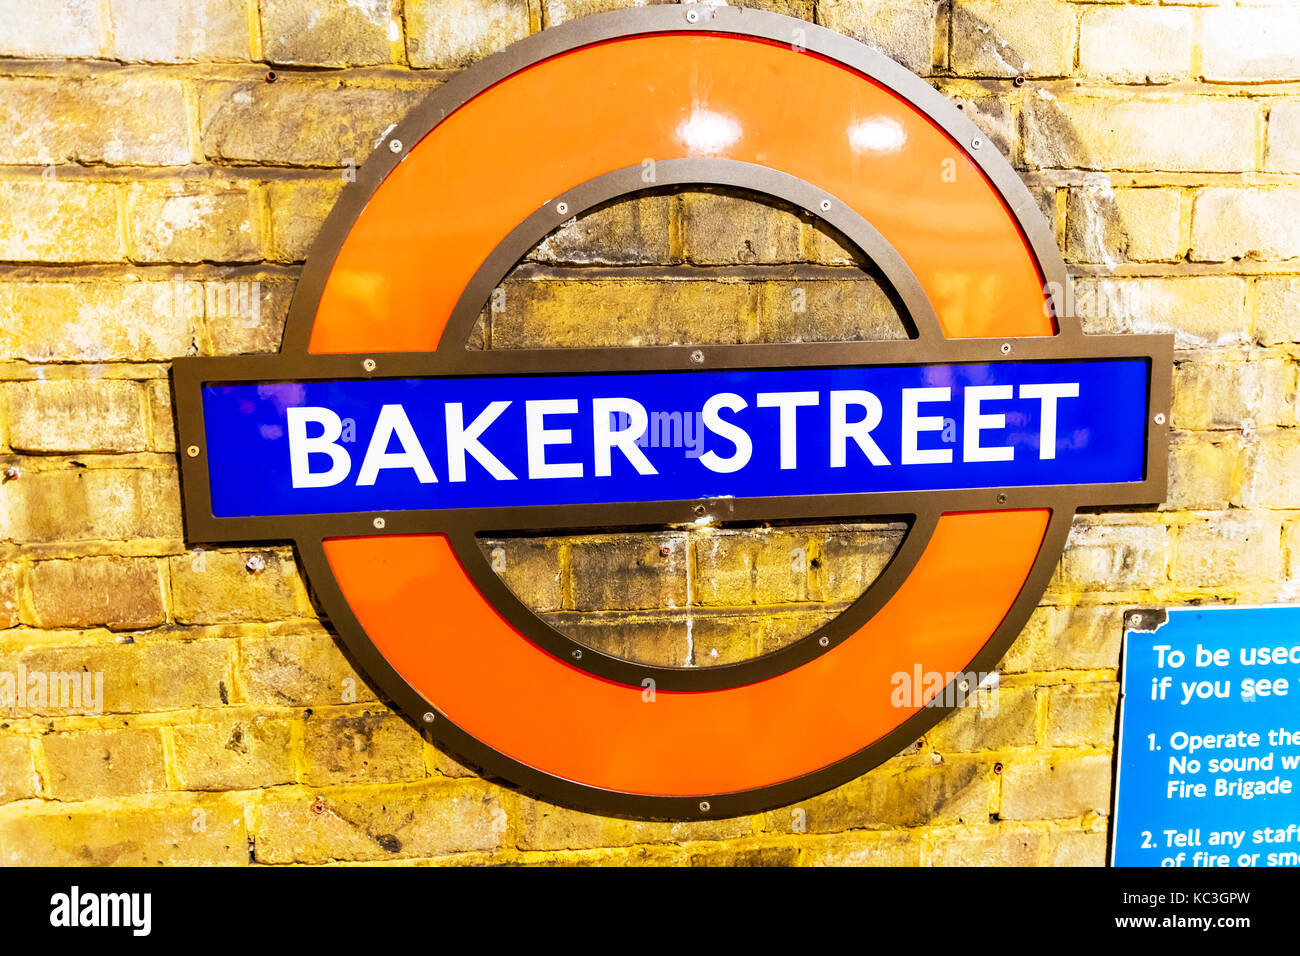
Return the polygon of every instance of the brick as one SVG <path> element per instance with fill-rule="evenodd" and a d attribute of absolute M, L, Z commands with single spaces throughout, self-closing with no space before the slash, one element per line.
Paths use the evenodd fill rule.
<path fill-rule="evenodd" d="M 1069 685 L 1045 689 L 1046 701 L 1045 742 L 1051 746 L 1110 746 L 1115 739 L 1118 685 L 1113 683 L 1099 684 Z"/>
<path fill-rule="evenodd" d="M 778 621 L 789 619 L 790 628 L 799 637 L 815 628 L 802 615 L 776 616 L 770 612 L 759 615 L 741 615 L 725 611 L 693 608 L 677 612 L 631 613 L 601 613 L 583 612 L 545 615 L 544 619 L 555 628 L 579 643 L 606 654 L 624 659 L 657 666 L 713 666 L 751 658 L 768 649 L 761 646 L 762 636 L 779 627 Z"/>
<path fill-rule="evenodd" d="M 423 778 L 425 774 L 423 739 L 405 720 L 386 710 L 372 708 L 346 713 L 309 712 L 304 718 L 304 756 L 303 783 L 314 786 L 354 782 L 396 781 Z"/>
<path fill-rule="evenodd" d="M 13 77 L 0 80 L 0 158 L 9 163 L 62 163 L 72 161 L 88 164 L 170 166 L 182 165 L 190 162 L 188 110 L 182 84 L 178 80 L 146 76 L 138 73 L 103 73 L 80 78 Z M 47 187 L 59 182 L 57 171 L 53 171 L 56 179 L 39 184 Z"/>
<path fill-rule="evenodd" d="M 271 551 L 206 551 L 197 560 L 193 554 L 170 558 L 171 596 L 174 617 L 179 623 L 194 624 L 285 620 L 307 616 L 310 612 L 305 587 L 292 557 L 287 553 Z"/>
<path fill-rule="evenodd" d="M 770 846 L 725 846 L 692 852 L 689 858 L 689 865 L 693 867 L 789 867 L 795 865 L 799 857 L 799 847 L 790 845 L 772 845 Z"/>
<path fill-rule="evenodd" d="M 599 610 L 683 607 L 687 602 L 687 571 L 689 558 L 684 539 L 678 536 L 633 534 L 629 533 L 611 537 L 597 536 L 581 536 L 572 538 L 573 607 L 582 610 Z M 671 547 L 668 555 L 662 555 L 660 549 L 666 543 Z"/>
<path fill-rule="evenodd" d="M 59 262 L 64 263 L 113 261 L 122 258 L 113 185 L 55 181 L 0 183 L 0 260 L 19 262 Z"/>
<path fill-rule="evenodd" d="M 141 538 L 179 539 L 181 532 L 179 494 L 175 470 L 132 468 L 109 468 L 87 469 L 71 463 L 55 470 L 26 470 L 20 478 L 0 486 L 0 537 L 26 543 L 108 540 L 126 541 Z"/>
<path fill-rule="evenodd" d="M 950 832 L 927 834 L 927 842 L 930 846 L 928 864 L 938 866 L 1036 866 L 1044 835 L 1035 831 L 1004 825 L 986 825 Z"/>
<path fill-rule="evenodd" d="M 825 843 L 801 839 L 800 866 L 898 866 L 915 867 L 921 865 L 922 841 L 909 833 L 900 834 L 865 831 L 855 831 Z"/>
<path fill-rule="evenodd" d="M 1076 519 L 1054 582 L 1056 586 L 1084 592 L 1129 591 L 1158 587 L 1167 580 L 1167 527 L 1149 523 L 1092 523 L 1088 517 Z"/>
<path fill-rule="evenodd" d="M 817 597 L 824 601 L 854 602 L 874 582 L 902 543 L 907 528 L 902 523 L 869 523 L 837 529 L 820 542 L 819 554 L 810 561 Z"/>
<path fill-rule="evenodd" d="M 1067 204 L 1067 254 L 1072 261 L 1112 263 L 1123 260 L 1136 261 L 1177 261 L 1185 251 L 1181 233 L 1181 196 L 1177 190 L 1155 188 L 1113 189 L 1107 184 L 1069 189 Z"/>
<path fill-rule="evenodd" d="M 99 53 L 99 4 L 95 0 L 0 0 L 0 57 L 93 57 Z"/>
<path fill-rule="evenodd" d="M 495 52 L 528 35 L 530 31 L 529 4 L 524 0 L 407 0 L 403 8 L 407 34 L 406 49 L 409 63 L 416 68 L 458 69 Z"/>
<path fill-rule="evenodd" d="M 541 262 L 558 264 L 619 265 L 667 264 L 675 261 L 670 240 L 673 198 L 669 196 L 645 196 L 618 202 L 592 210 L 550 234 L 534 251 L 533 258 Z"/>
<path fill-rule="evenodd" d="M 1246 286 L 1242 279 L 1230 276 L 1197 276 L 1182 278 L 1152 277 L 1079 281 L 1080 295 L 1089 295 L 1098 314 L 1079 314 L 1086 332 L 1174 333 L 1176 348 L 1217 347 L 1246 344 L 1249 338 L 1249 323 L 1246 307 Z"/>
<path fill-rule="evenodd" d="M 1100 867 L 1105 865 L 1109 844 L 1106 832 L 1084 832 L 1063 830 L 1050 832 L 1044 836 L 1045 856 L 1042 862 L 1044 866 L 1087 866 Z"/>
<path fill-rule="evenodd" d="M 524 604 L 538 611 L 558 610 L 563 602 L 561 557 L 562 539 L 520 537 L 505 539 L 480 539 L 480 546 L 490 565 Z"/>
<path fill-rule="evenodd" d="M 12 815 L 0 820 L 0 860 L 6 865 L 43 866 L 246 865 L 250 852 L 242 808 L 228 803 L 181 803 L 153 798 L 157 802 L 141 807 L 121 807 L 114 810 L 66 808 L 58 804 L 23 815 Z"/>
<path fill-rule="evenodd" d="M 1281 100 L 1270 106 L 1267 133 L 1267 141 L 1264 169 L 1271 172 L 1300 173 L 1300 100 Z"/>
<path fill-rule="evenodd" d="M 1255 340 L 1262 345 L 1282 344 L 1300 341 L 1300 277 L 1267 277 L 1258 279 L 1254 283 L 1256 307 L 1256 317 L 1254 329 Z"/>
<path fill-rule="evenodd" d="M 826 0 L 817 6 L 818 23 L 836 32 L 848 35 L 876 49 L 918 74 L 925 75 L 932 72 L 937 11 L 940 5 L 932 0 L 881 0 L 877 2 L 862 0 Z"/>
<path fill-rule="evenodd" d="M 682 232 L 687 261 L 697 265 L 793 263 L 803 259 L 800 247 L 801 219 L 796 213 L 782 205 L 772 205 L 723 193 L 696 191 L 682 196 Z"/>
<path fill-rule="evenodd" d="M 588 814 L 523 798 L 519 801 L 519 811 L 517 823 L 517 844 L 520 850 L 557 850 L 628 846 L 635 844 L 685 843 L 693 841 L 738 839 L 754 835 L 754 826 L 749 817 L 687 822 L 640 822 Z"/>
<path fill-rule="evenodd" d="M 993 794 L 992 762 L 970 757 L 944 758 L 937 764 L 927 755 L 920 763 L 904 764 L 893 761 L 840 788 L 798 804 L 805 812 L 804 824 L 808 833 L 827 833 L 859 828 L 878 829 L 882 828 L 981 822 L 987 819 Z M 788 809 L 767 813 L 769 828 L 788 828 L 790 818 Z"/>
<path fill-rule="evenodd" d="M 240 684 L 247 701 L 254 706 L 308 706 L 357 702 L 375 699 L 368 685 L 345 656 L 334 639 L 317 626 L 279 632 L 269 637 L 244 639 L 240 641 Z"/>
<path fill-rule="evenodd" d="M 1071 669 L 1117 668 L 1122 631 L 1119 609 L 1104 607 L 1067 607 L 1041 606 L 1035 609 L 1022 632 L 1000 664 L 1000 670 L 1009 673 Z"/>
<path fill-rule="evenodd" d="M 1231 512 L 1215 516 L 1211 521 L 1197 521 L 1180 528 L 1174 541 L 1172 571 L 1173 581 L 1183 587 L 1215 588 L 1220 592 L 1254 584 L 1269 585 L 1278 581 L 1282 572 L 1281 522 L 1277 519 L 1250 513 Z"/>
<path fill-rule="evenodd" d="M 15 565 L 0 565 L 0 629 L 13 627 L 19 623 L 16 569 Z"/>
<path fill-rule="evenodd" d="M 200 87 L 199 102 L 203 152 L 212 159 L 308 166 L 344 166 L 348 161 L 360 165 L 384 130 L 401 119 L 422 96 L 417 90 L 385 89 L 348 85 L 335 78 L 307 79 L 283 77 L 271 84 L 261 80 L 245 82 L 211 82 Z"/>
<path fill-rule="evenodd" d="M 1242 503 L 1249 508 L 1281 508 L 1288 509 L 1300 507 L 1300 437 L 1292 430 L 1262 432 L 1247 457 L 1246 478 Z"/>
<path fill-rule="evenodd" d="M 1111 776 L 1111 758 L 1108 754 L 1078 755 L 1058 754 L 1037 759 L 1008 760 L 1004 767 L 1000 815 L 1003 820 L 1044 820 L 1079 817 L 1094 812 L 1104 813 L 1110 802 Z"/>
<path fill-rule="evenodd" d="M 1115 6 L 1086 8 L 1082 14 L 1079 53 L 1080 73 L 1086 77 L 1121 83 L 1163 83 L 1187 77 L 1190 71 L 1196 22 L 1192 12 L 1184 9 Z"/>
<path fill-rule="evenodd" d="M 758 340 L 768 342 L 885 341 L 907 338 L 906 330 L 896 308 L 879 284 L 855 270 L 835 270 L 849 273 L 842 278 L 809 277 L 797 279 L 767 280 L 757 284 Z"/>
<path fill-rule="evenodd" d="M 996 709 L 981 707 L 981 698 L 972 696 L 966 705 L 956 708 L 926 735 L 926 741 L 936 751 L 942 753 L 963 753 L 1032 745 L 1035 741 L 1037 701 L 1034 689 L 998 687 L 993 693 Z"/>
<path fill-rule="evenodd" d="M 232 185 L 214 188 L 206 184 L 144 183 L 131 185 L 127 193 L 126 206 L 131 238 L 132 258 L 142 262 L 251 262 L 263 259 L 257 194 L 245 188 Z"/>
<path fill-rule="evenodd" d="M 1198 435 L 1175 436 L 1171 443 L 1169 477 L 1169 490 L 1166 496 L 1166 508 L 1175 509 L 1220 510 L 1241 502 L 1240 486 L 1245 472 L 1241 439 L 1231 435 Z"/>
<path fill-rule="evenodd" d="M 1108 170 L 1227 172 L 1255 169 L 1256 108 L 1250 102 L 1207 98 L 1179 98 L 1151 95 L 1139 99 L 1092 96 L 1064 98 L 1042 91 L 1024 102 L 1025 160 L 1030 167 Z M 1200 135 L 1185 135 L 1192 128 Z"/>
<path fill-rule="evenodd" d="M 1238 429 L 1248 426 L 1295 425 L 1296 367 L 1292 362 L 1276 359 L 1248 359 L 1234 362 L 1208 361 L 1185 361 L 1175 363 L 1173 417 L 1173 426 L 1182 429 Z"/>
<path fill-rule="evenodd" d="M 493 348 L 606 347 L 707 343 L 745 343 L 757 337 L 753 286 L 739 279 L 670 279 L 663 281 L 606 278 L 569 280 L 531 274 L 520 268 L 503 285 L 505 292 L 502 310 L 491 315 Z"/>
<path fill-rule="evenodd" d="M 1224 82 L 1283 81 L 1300 79 L 1300 59 L 1293 40 L 1300 31 L 1300 11 L 1282 6 L 1263 8 L 1238 8 L 1209 10 L 1204 13 L 1201 57 L 1202 75 L 1206 80 Z"/>
<path fill-rule="evenodd" d="M 213 302 L 208 301 L 204 321 L 207 333 L 204 354 L 228 355 L 273 352 L 279 350 L 294 288 L 291 281 L 258 277 L 236 280 L 223 283 L 219 280 L 203 283 L 207 292 L 213 286 L 226 288 L 225 305 L 213 311 Z M 255 299 L 260 305 L 255 314 L 250 306 Z"/>
<path fill-rule="evenodd" d="M 155 361 L 195 353 L 196 321 L 172 305 L 172 283 L 92 280 L 67 282 L 1 282 L 0 291 L 0 358 L 19 358 L 33 362 L 60 361 Z"/>
<path fill-rule="evenodd" d="M 32 743 L 28 738 L 13 736 L 0 737 L 0 805 L 19 800 L 28 799 L 37 796 L 37 777 L 33 762 Z"/>
<path fill-rule="evenodd" d="M 275 260 L 293 262 L 304 260 L 345 183 L 340 179 L 270 183 L 266 191 L 270 210 L 270 223 L 269 256 Z"/>
<path fill-rule="evenodd" d="M 172 0 L 166 17 L 159 17 L 156 5 L 147 0 L 111 0 L 109 7 L 116 58 L 127 61 L 164 62 L 184 62 L 208 60 L 239 61 L 249 59 L 249 30 L 247 6 L 239 0 Z"/>
<path fill-rule="evenodd" d="M 130 630 L 157 626 L 166 619 L 158 562 L 146 558 L 88 557 L 70 561 L 41 561 L 33 564 L 28 575 L 28 585 L 35 614 L 34 625 L 44 628 L 105 626 L 113 630 Z"/>
<path fill-rule="evenodd" d="M 13 450 L 23 452 L 133 451 L 148 449 L 148 442 L 143 402 L 144 391 L 139 383 L 121 380 L 41 380 L 13 384 L 7 388 L 9 423 L 9 444 Z"/>
<path fill-rule="evenodd" d="M 766 530 L 751 532 L 718 532 L 699 537 L 694 543 L 696 572 L 695 602 L 706 605 L 764 605 L 809 600 L 808 554 L 817 555 L 814 535 Z"/>
<path fill-rule="evenodd" d="M 542 5 L 545 26 L 550 27 L 570 20 L 577 19 L 616 9 L 653 5 L 663 0 L 587 0 L 543 0 Z"/>
<path fill-rule="evenodd" d="M 435 857 L 461 852 L 498 849 L 505 829 L 505 813 L 493 790 L 481 784 L 437 782 L 376 788 L 346 788 L 319 793 L 292 792 L 268 794 L 254 809 L 252 830 L 256 860 L 260 863 L 322 863 L 338 860 L 374 860 Z"/>
<path fill-rule="evenodd" d="M 1013 0 L 956 0 L 952 12 L 951 66 L 957 74 L 980 76 L 1070 76 L 1073 72 L 1078 22 L 1076 8 L 1060 0 L 1044 0 L 1031 4 L 1018 3 Z"/>
<path fill-rule="evenodd" d="M 259 789 L 295 782 L 295 773 L 289 721 L 255 717 L 179 726 L 172 730 L 174 759 L 172 766 L 180 789 L 210 791 Z"/>
<path fill-rule="evenodd" d="M 1197 193 L 1193 209 L 1190 258 L 1195 261 L 1258 260 L 1284 260 L 1300 257 L 1300 188 L 1268 188 L 1254 186 L 1205 188 Z"/>
<path fill-rule="evenodd" d="M 103 674 L 101 710 L 105 713 L 137 713 L 223 706 L 229 695 L 229 642 L 217 639 L 201 640 L 169 639 L 159 642 L 60 647 L 33 647 L 23 652 L 19 658 L 28 671 L 51 675 Z M 51 714 L 86 714 L 91 708 L 84 699 L 81 707 L 53 706 L 48 702 L 45 708 L 27 707 L 30 711 Z"/>
<path fill-rule="evenodd" d="M 260 0 L 262 49 L 270 62 L 275 63 L 333 66 L 371 65 L 390 61 L 390 36 L 400 36 L 400 17 L 395 0 L 362 0 L 358 2 L 325 6 L 305 0 Z"/>
<path fill-rule="evenodd" d="M 76 800 L 125 795 L 162 790 L 166 786 L 161 735 L 154 729 L 131 729 L 101 732 L 47 734 L 41 741 L 49 774 L 47 790 L 51 797 L 61 800 Z"/>
<path fill-rule="evenodd" d="M 145 383 L 146 403 L 149 411 L 150 427 L 150 448 L 156 452 L 176 452 L 176 436 L 173 416 L 170 383 L 166 381 L 153 381 Z"/>

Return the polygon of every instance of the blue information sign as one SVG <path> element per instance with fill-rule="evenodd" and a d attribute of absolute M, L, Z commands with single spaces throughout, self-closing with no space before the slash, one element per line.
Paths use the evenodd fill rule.
<path fill-rule="evenodd" d="M 693 500 L 718 496 L 765 497 L 1139 482 L 1144 476 L 1149 364 L 1144 358 L 1093 361 L 669 372 L 580 375 L 483 376 L 204 385 L 202 395 L 213 515 L 233 517 L 613 502 Z M 248 474 L 259 475 L 258 494 L 248 495 Z"/>
<path fill-rule="evenodd" d="M 1125 638 L 1112 857 L 1115 866 L 1230 867 L 1300 866 L 1300 606 L 1249 608 L 1182 608 L 1161 612 L 1131 612 Z"/>

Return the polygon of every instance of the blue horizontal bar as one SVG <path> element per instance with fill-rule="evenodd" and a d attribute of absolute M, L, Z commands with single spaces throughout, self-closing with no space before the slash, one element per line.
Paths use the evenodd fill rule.
<path fill-rule="evenodd" d="M 798 496 L 1138 482 L 1144 477 L 1149 371 L 1144 358 L 1094 361 L 513 376 L 211 384 L 202 389 L 213 514 L 228 517 L 684 500 L 714 497 Z"/>

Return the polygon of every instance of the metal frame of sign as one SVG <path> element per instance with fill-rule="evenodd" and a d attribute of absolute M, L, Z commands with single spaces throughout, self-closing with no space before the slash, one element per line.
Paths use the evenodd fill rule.
<path fill-rule="evenodd" d="M 504 755 L 459 728 L 404 679 L 370 641 L 335 579 L 323 543 L 327 538 L 443 532 L 478 590 L 523 636 L 556 657 L 597 677 L 638 688 L 649 678 L 660 691 L 706 691 L 751 684 L 801 666 L 833 649 L 879 611 L 909 576 L 944 512 L 1051 509 L 1040 551 L 1011 609 L 966 670 L 991 671 L 1021 630 L 1053 573 L 1078 507 L 1156 504 L 1165 497 L 1168 448 L 1166 420 L 1172 373 L 1172 336 L 1086 336 L 1054 298 L 1066 281 L 1065 265 L 1034 200 L 997 150 L 979 148 L 981 133 L 957 108 L 903 67 L 849 38 L 782 15 L 694 4 L 621 10 L 541 32 L 467 69 L 431 95 L 388 134 L 395 149 L 378 149 L 343 192 L 307 261 L 292 304 L 280 354 L 176 360 L 173 371 L 187 537 L 204 542 L 293 541 L 318 600 L 359 665 L 404 714 L 465 763 L 555 801 L 607 814 L 669 819 L 730 816 L 779 806 L 843 783 L 892 756 L 930 729 L 952 707 L 926 707 L 848 758 L 773 786 L 723 793 L 666 796 L 613 791 L 562 778 Z M 201 391 L 204 384 L 407 377 L 980 363 L 1141 357 L 1150 369 L 1144 480 L 1120 484 L 612 504 L 238 518 L 211 515 Z M 800 47 L 877 80 L 921 111 L 959 143 L 976 144 L 967 153 L 999 192 L 1036 260 L 1055 311 L 1056 335 L 1011 338 L 945 339 L 932 306 L 907 264 L 871 225 L 842 201 L 805 181 L 770 168 L 723 159 L 661 160 L 653 184 L 643 181 L 639 166 L 621 169 L 581 184 L 528 216 L 485 261 L 462 294 L 434 353 L 309 354 L 308 344 L 318 302 L 339 251 L 370 197 L 412 146 L 462 104 L 528 65 L 602 41 L 692 30 L 788 43 L 796 30 Z M 906 340 L 785 345 L 699 345 L 603 349 L 467 350 L 464 345 L 489 295 L 526 252 L 565 221 L 603 203 L 650 189 L 687 184 L 725 185 L 789 202 L 830 226 L 875 264 L 912 337 Z M 578 643 L 550 626 L 506 588 L 477 543 L 481 535 L 663 527 L 707 518 L 719 525 L 858 519 L 876 516 L 904 517 L 910 529 L 886 568 L 862 596 L 837 618 L 791 645 L 751 660 L 709 667 L 663 667 L 626 660 Z"/>

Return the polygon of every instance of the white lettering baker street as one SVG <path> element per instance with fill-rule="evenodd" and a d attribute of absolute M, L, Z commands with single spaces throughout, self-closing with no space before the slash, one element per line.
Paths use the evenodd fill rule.
<path fill-rule="evenodd" d="M 731 391 L 715 394 L 705 402 L 699 417 L 704 430 L 722 441 L 723 447 L 697 456 L 706 469 L 724 475 L 745 469 L 755 453 L 745 414 L 771 416 L 778 429 L 780 470 L 792 470 L 815 454 L 834 468 L 893 465 L 876 441 L 886 417 L 881 400 L 869 390 L 759 392 L 749 399 Z M 585 409 L 577 398 L 524 401 L 527 479 L 611 477 L 613 452 L 617 452 L 641 475 L 659 474 L 643 450 L 651 417 L 641 403 L 629 397 L 592 398 Z M 1037 404 L 1039 459 L 1056 458 L 1058 402 L 1079 397 L 1078 382 L 1009 385 L 973 385 L 957 389 L 945 387 L 902 388 L 898 428 L 901 466 L 952 464 L 956 450 L 951 447 L 923 447 L 923 436 L 945 431 L 945 411 L 957 404 L 962 418 L 960 461 L 970 463 L 1012 461 L 1015 448 L 988 443 L 983 433 L 1007 428 L 1007 412 L 986 413 L 984 403 L 1020 400 Z M 353 475 L 353 457 L 341 442 L 343 418 L 324 405 L 286 408 L 292 486 L 299 489 L 337 486 Z M 408 469 L 422 485 L 439 482 L 438 472 L 402 404 L 384 404 L 380 410 L 355 477 L 356 486 L 371 486 L 383 470 Z M 466 425 L 463 403 L 444 404 L 445 446 L 441 459 L 448 482 L 465 482 L 467 457 L 476 460 L 494 480 L 509 481 L 519 478 L 488 448 L 490 426 L 512 405 L 511 401 L 493 401 Z M 829 448 L 800 448 L 798 424 L 802 415 L 817 415 L 829 415 Z M 592 441 L 589 458 L 572 446 L 575 416 L 590 414 Z M 311 455 L 328 457 L 328 465 L 313 470 Z"/>

